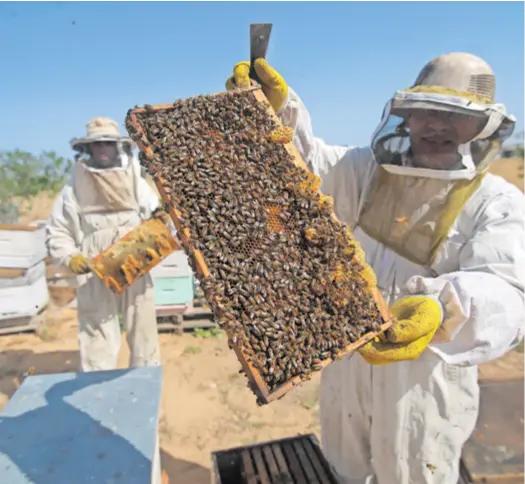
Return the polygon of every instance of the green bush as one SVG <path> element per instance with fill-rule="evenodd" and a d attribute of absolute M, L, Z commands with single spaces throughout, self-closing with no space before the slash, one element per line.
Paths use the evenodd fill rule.
<path fill-rule="evenodd" d="M 6 151 L 0 152 L 0 218 L 3 223 L 17 223 L 20 205 L 24 200 L 30 199 L 41 192 L 58 193 L 67 181 L 69 172 L 73 164 L 71 160 L 58 156 L 54 151 L 44 152 L 38 156 L 24 151 L 16 150 L 10 152 Z"/>
<path fill-rule="evenodd" d="M 73 162 L 65 158 L 59 156 L 54 152 L 45 152 L 37 156 L 25 151 L 18 150 L 10 152 L 0 152 L 0 200 L 8 200 L 14 197 L 31 197 L 43 191 L 58 192 L 66 182 Z"/>

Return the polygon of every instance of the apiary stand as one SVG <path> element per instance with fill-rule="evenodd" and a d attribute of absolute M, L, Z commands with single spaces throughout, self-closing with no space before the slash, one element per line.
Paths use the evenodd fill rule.
<path fill-rule="evenodd" d="M 27 377 L 0 414 L 0 482 L 14 484 L 104 483 L 119 482 L 130 484 L 160 484 L 160 457 L 158 445 L 158 422 L 160 402 L 162 367 L 146 367 L 123 370 L 45 375 L 35 375 Z"/>
<path fill-rule="evenodd" d="M 270 392 L 265 382 L 260 374 L 250 361 L 248 357 L 238 345 L 230 343 L 254 391 L 257 395 L 259 403 L 266 404 L 282 397 L 293 388 L 301 383 L 302 379 L 298 376 L 286 382 Z M 194 248 L 191 243 L 190 232 L 181 221 L 182 217 L 180 212 L 172 203 L 168 194 L 163 186 L 163 180 L 154 174 L 153 179 L 159 193 L 166 204 L 170 215 L 176 227 L 179 239 L 188 256 L 192 258 L 197 273 L 204 279 L 210 276 L 210 271 L 200 250 Z M 135 108 L 128 113 L 128 120 L 133 129 L 130 135 L 137 144 L 141 152 L 146 159 L 155 160 L 155 155 L 148 141 L 147 136 L 137 117 L 138 113 L 173 109 L 173 104 L 149 106 L 146 108 Z M 372 288 L 370 293 L 381 315 L 383 322 L 378 332 L 370 332 L 345 348 L 342 353 L 348 354 L 356 350 L 388 329 L 393 324 L 394 319 L 378 288 Z M 272 109 L 260 87 L 256 86 L 245 90 L 253 95 L 258 103 L 266 104 L 268 113 L 277 126 L 282 126 L 280 120 Z M 295 165 L 307 171 L 308 167 L 291 141 L 284 144 L 286 150 L 291 157 Z M 322 367 L 328 366 L 333 360 L 329 358 L 322 362 Z M 230 95 L 230 93 L 221 93 L 215 95 Z M 337 220 L 336 215 L 332 214 L 332 219 Z"/>

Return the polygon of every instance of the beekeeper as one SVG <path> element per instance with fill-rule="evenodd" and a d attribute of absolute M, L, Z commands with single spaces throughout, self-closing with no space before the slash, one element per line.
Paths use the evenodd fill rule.
<path fill-rule="evenodd" d="M 77 277 L 79 286 L 77 291 L 80 358 L 82 371 L 115 369 L 121 340 L 120 315 L 130 350 L 130 366 L 160 365 L 160 359 L 153 285 L 150 274 L 146 274 L 121 294 L 116 296 L 94 274 L 90 274 L 90 259 L 104 250 L 153 214 L 166 222 L 168 215 L 159 208 L 159 201 L 156 194 L 141 175 L 139 163 L 132 153 L 133 143 L 129 138 L 120 136 L 117 123 L 109 118 L 100 117 L 87 122 L 87 136 L 71 140 L 71 146 L 77 153 L 70 181 L 62 190 L 54 204 L 47 228 L 47 242 L 50 255 L 60 263 L 65 264 Z"/>
<path fill-rule="evenodd" d="M 493 71 L 485 61 L 468 53 L 449 53 L 436 58 L 424 67 L 412 87 L 396 92 L 387 104 L 369 147 L 333 147 L 313 135 L 309 114 L 299 97 L 263 59 L 256 60 L 255 68 L 268 99 L 284 124 L 294 129 L 294 144 L 313 171 L 322 178 L 321 190 L 334 198 L 336 216 L 349 225 L 377 276 L 377 285 L 398 321 L 385 341 L 370 342 L 357 354 L 331 364 L 323 371 L 320 398 L 322 446 L 344 483 L 414 484 L 456 484 L 461 450 L 475 426 L 478 413 L 479 391 L 476 365 L 496 359 L 517 345 L 523 337 L 525 232 L 525 206 L 523 193 L 501 178 L 488 174 L 486 169 L 514 128 L 515 120 L 502 105 L 494 102 L 495 81 Z M 248 86 L 248 62 L 236 64 L 233 75 L 227 82 L 227 89 Z"/>

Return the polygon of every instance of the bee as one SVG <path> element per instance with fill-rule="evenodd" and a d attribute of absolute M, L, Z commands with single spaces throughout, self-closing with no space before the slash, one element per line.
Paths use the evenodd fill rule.
<path fill-rule="evenodd" d="M 142 142 L 139 162 L 158 180 L 165 202 L 181 214 L 177 216 L 179 237 L 190 258 L 190 265 L 200 282 L 205 296 L 219 323 L 230 336 L 230 346 L 242 345 L 244 353 L 263 378 L 270 391 L 296 375 L 306 379 L 322 367 L 321 361 L 339 358 L 347 344 L 377 329 L 382 323 L 380 315 L 359 274 L 363 269 L 355 260 L 357 256 L 352 237 L 344 225 L 333 218 L 333 201 L 318 192 L 320 180 L 303 169 L 279 141 L 280 127 L 249 91 L 225 95 L 203 96 L 175 101 L 169 109 L 146 109 L 135 114 L 128 112 L 126 126 L 133 140 Z M 194 250 L 200 251 L 201 258 L 193 257 Z"/>

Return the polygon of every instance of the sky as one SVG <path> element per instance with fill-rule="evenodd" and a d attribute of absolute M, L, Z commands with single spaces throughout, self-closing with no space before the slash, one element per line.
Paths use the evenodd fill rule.
<path fill-rule="evenodd" d="M 107 116 L 117 120 L 123 133 L 125 114 L 136 105 L 169 103 L 177 99 L 220 92 L 235 63 L 249 58 L 249 23 L 272 22 L 273 26 L 267 58 L 300 96 L 310 112 L 315 135 L 335 144 L 366 145 L 380 119 L 384 105 L 396 90 L 410 86 L 425 63 L 440 54 L 452 51 L 471 52 L 484 58 L 494 69 L 496 76 L 496 96 L 518 119 L 516 132 L 523 129 L 524 105 L 524 6 L 522 2 L 136 2 L 0 2 L 0 150 L 20 149 L 36 153 L 51 149 L 63 156 L 73 156 L 68 141 L 84 134 L 87 121 L 96 116 Z"/>

